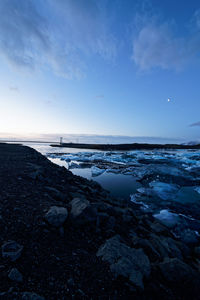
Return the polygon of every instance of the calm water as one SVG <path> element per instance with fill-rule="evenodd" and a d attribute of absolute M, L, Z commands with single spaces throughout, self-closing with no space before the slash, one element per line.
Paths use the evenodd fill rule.
<path fill-rule="evenodd" d="M 70 170 L 73 174 L 81 176 L 91 180 L 91 179 L 97 181 L 105 189 L 109 191 L 113 196 L 121 198 L 129 198 L 131 194 L 136 192 L 136 191 L 141 185 L 133 176 L 129 176 L 121 174 L 106 173 L 106 172 L 96 177 L 93 177 L 90 168 L 76 168 Z M 84 152 L 84 149 L 62 148 L 57 148 L 51 147 L 45 144 L 31 144 L 25 144 L 31 147 L 42 153 L 44 155 L 51 153 L 58 153 L 62 154 L 69 153 L 73 153 L 75 154 L 80 152 Z M 59 158 L 48 158 L 53 162 L 68 169 L 69 167 L 69 163 Z M 100 151 L 89 150 L 87 148 L 85 151 L 87 154 L 88 152 L 95 153 L 93 152 L 99 153 Z"/>

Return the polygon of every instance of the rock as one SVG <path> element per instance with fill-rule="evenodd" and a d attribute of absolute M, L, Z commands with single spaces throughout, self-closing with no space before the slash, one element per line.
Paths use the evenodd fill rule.
<path fill-rule="evenodd" d="M 95 204 L 90 204 L 88 200 L 81 198 L 76 198 L 71 201 L 71 206 L 72 208 L 70 214 L 72 222 L 73 221 L 77 224 L 84 224 L 94 222 L 98 221 L 97 220 L 97 209 Z"/>
<path fill-rule="evenodd" d="M 70 286 L 74 286 L 75 285 L 74 280 L 73 278 L 69 278 L 67 281 L 67 284 Z"/>
<path fill-rule="evenodd" d="M 116 218 L 114 216 L 110 216 L 108 219 L 107 223 L 106 224 L 106 228 L 109 230 L 113 230 L 115 226 L 116 222 Z"/>
<path fill-rule="evenodd" d="M 148 257 L 144 253 L 142 249 L 134 249 L 129 247 L 124 243 L 120 242 L 120 237 L 117 235 L 107 240 L 105 244 L 100 247 L 96 255 L 102 257 L 102 260 L 108 262 L 111 270 L 116 276 L 120 275 L 128 278 L 137 288 L 144 289 L 143 281 L 143 277 L 149 277 L 151 269 L 150 264 Z"/>
<path fill-rule="evenodd" d="M 59 227 L 63 225 L 66 220 L 68 216 L 68 210 L 64 207 L 62 207 L 52 206 L 46 214 L 45 216 L 45 220 L 51 225 L 57 227 Z"/>
<path fill-rule="evenodd" d="M 29 292 L 25 292 L 21 294 L 21 299 L 24 300 L 45 300 L 45 298 L 35 293 Z"/>
<path fill-rule="evenodd" d="M 36 180 L 41 178 L 42 176 L 41 177 L 41 172 L 38 170 L 32 172 L 28 174 L 27 173 L 27 177 L 29 177 L 31 179 Z"/>
<path fill-rule="evenodd" d="M 58 200 L 65 201 L 67 197 L 66 196 L 65 194 L 61 192 L 57 189 L 52 187 L 46 186 L 45 189 L 52 194 L 53 198 L 57 199 Z"/>
<path fill-rule="evenodd" d="M 184 243 L 189 246 L 193 246 L 198 245 L 199 241 L 199 237 L 197 236 L 196 232 L 191 230 L 192 229 L 187 229 L 183 230 L 180 234 L 180 240 Z"/>
<path fill-rule="evenodd" d="M 183 259 L 181 251 L 179 248 L 179 242 L 176 241 L 169 237 L 161 237 L 161 241 L 163 246 L 165 247 L 167 251 L 169 256 L 171 257 L 175 257 L 181 259 Z"/>
<path fill-rule="evenodd" d="M 14 241 L 7 241 L 9 242 L 5 242 L 2 246 L 2 257 L 4 258 L 8 258 L 12 261 L 16 261 L 21 255 L 23 248 L 23 246 Z"/>
<path fill-rule="evenodd" d="M 23 282 L 23 277 L 21 273 L 19 272 L 17 268 L 12 268 L 8 275 L 9 279 L 11 279 L 13 281 L 19 282 Z"/>
<path fill-rule="evenodd" d="M 200 245 L 199 247 L 195 247 L 194 252 L 199 258 L 200 256 Z"/>
<path fill-rule="evenodd" d="M 137 287 L 141 289 L 144 289 L 143 280 L 143 275 L 140 270 L 137 270 L 137 268 L 135 268 L 131 270 L 129 269 L 135 266 L 135 263 L 133 266 L 129 258 L 123 257 L 122 257 L 115 263 L 110 266 L 110 270 L 116 274 L 117 276 L 119 275 L 129 278 L 130 281 Z M 135 250 L 135 251 L 139 251 L 140 250 Z M 141 252 L 142 250 L 140 248 Z"/>
<path fill-rule="evenodd" d="M 158 266 L 159 269 L 162 275 L 166 281 L 171 283 L 174 284 L 184 284 L 187 282 L 192 282 L 195 278 L 199 280 L 199 276 L 197 272 L 195 271 L 188 265 L 182 261 L 176 258 L 172 258 L 170 259 L 165 259 L 164 262 L 160 263 Z"/>
<path fill-rule="evenodd" d="M 156 222 L 155 222 L 150 225 L 150 226 L 152 230 L 153 231 L 157 234 L 164 234 L 168 235 L 169 233 L 168 228 L 160 223 Z"/>
<path fill-rule="evenodd" d="M 137 237 L 133 237 L 132 239 L 132 243 L 134 247 L 141 248 L 142 248 L 149 258 L 150 260 L 154 262 L 161 259 L 160 253 L 156 250 L 153 243 L 146 239 L 139 238 Z"/>
<path fill-rule="evenodd" d="M 171 238 L 169 237 L 162 236 L 158 236 L 154 234 L 150 234 L 150 238 L 149 240 L 154 249 L 155 250 L 159 253 L 160 257 L 162 260 L 167 257 L 176 257 L 182 259 L 182 254 L 180 249 L 179 248 L 179 243 Z"/>
<path fill-rule="evenodd" d="M 71 207 L 71 211 L 70 213 L 72 217 L 76 217 L 80 215 L 84 210 L 84 209 L 90 205 L 89 201 L 83 198 L 75 198 L 70 202 L 72 209 Z"/>

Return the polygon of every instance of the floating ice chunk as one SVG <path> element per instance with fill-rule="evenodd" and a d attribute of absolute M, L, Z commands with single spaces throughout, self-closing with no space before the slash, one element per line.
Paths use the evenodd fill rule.
<path fill-rule="evenodd" d="M 180 218 L 178 214 L 174 213 L 171 212 L 166 209 L 167 210 L 162 210 L 157 214 L 153 214 L 154 218 L 158 219 L 161 223 L 170 228 L 172 228 L 176 226 L 180 221 Z"/>
<path fill-rule="evenodd" d="M 134 168 L 134 170 L 132 174 L 132 175 L 136 176 L 141 179 L 145 176 L 150 176 L 152 174 L 152 170 L 150 166 L 148 167 L 144 166 L 146 167 L 140 166 L 142 167 L 138 167 Z"/>
<path fill-rule="evenodd" d="M 76 155 L 72 155 L 68 154 L 70 155 L 66 154 L 68 155 L 63 155 L 59 158 L 62 160 L 66 160 L 64 161 L 69 162 L 72 160 L 77 160 L 77 156 Z"/>
<path fill-rule="evenodd" d="M 133 193 L 131 196 L 130 194 L 130 201 L 137 205 L 138 205 L 142 208 L 141 209 L 145 210 L 149 210 L 149 206 L 143 202 L 142 201 L 138 201 Z"/>
<path fill-rule="evenodd" d="M 165 165 L 161 165 L 159 166 L 155 166 L 154 169 L 154 173 L 164 174 L 174 176 L 183 176 L 183 172 L 177 168 L 175 167 Z"/>
<path fill-rule="evenodd" d="M 146 189 L 143 187 L 139 188 L 138 187 L 137 192 L 139 192 L 141 194 L 146 194 Z"/>
<path fill-rule="evenodd" d="M 167 157 L 159 155 L 154 155 L 151 157 L 155 160 L 166 160 L 167 158 Z"/>
<path fill-rule="evenodd" d="M 179 216 L 183 217 L 185 219 L 192 221 L 196 221 L 196 219 L 192 218 L 194 217 L 188 216 L 184 214 L 179 213 Z"/>
<path fill-rule="evenodd" d="M 178 190 L 178 186 L 174 184 L 172 184 L 156 181 L 152 181 L 154 182 L 150 182 L 149 185 L 158 196 L 163 200 L 172 200 L 174 197 Z"/>
<path fill-rule="evenodd" d="M 175 198 L 174 196 L 174 201 L 176 201 L 184 204 L 189 203 L 198 203 L 200 200 L 200 193 L 192 186 L 186 186 L 182 187 L 181 187 L 179 191 L 177 193 Z"/>
<path fill-rule="evenodd" d="M 62 158 L 62 157 L 59 159 L 66 161 L 66 162 L 70 162 L 72 160 L 69 158 Z"/>
<path fill-rule="evenodd" d="M 112 173 L 117 174 L 121 173 L 121 170 L 119 169 L 106 169 L 107 174 L 108 173 Z"/>
<path fill-rule="evenodd" d="M 195 187 L 195 189 L 194 190 L 198 193 L 200 194 L 200 187 Z"/>
<path fill-rule="evenodd" d="M 95 177 L 93 176 L 98 176 L 105 172 L 105 169 L 101 169 L 95 166 L 92 166 L 91 168 L 92 176 Z"/>
<path fill-rule="evenodd" d="M 76 163 L 72 162 L 69 164 L 69 169 L 81 168 L 80 167 L 80 165 Z"/>

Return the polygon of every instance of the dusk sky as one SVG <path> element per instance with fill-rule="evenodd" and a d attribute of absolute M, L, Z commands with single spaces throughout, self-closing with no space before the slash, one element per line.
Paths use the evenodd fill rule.
<path fill-rule="evenodd" d="M 149 1 L 115 0 L 0 0 L 0 116 L 0 133 L 26 134 L 31 133 L 41 134 L 54 133 L 116 135 L 175 138 L 190 140 L 200 139 L 200 1 L 189 1 L 155 0 Z"/>

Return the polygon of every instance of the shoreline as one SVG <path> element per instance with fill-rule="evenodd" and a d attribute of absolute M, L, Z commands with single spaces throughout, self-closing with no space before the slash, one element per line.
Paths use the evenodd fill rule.
<path fill-rule="evenodd" d="M 200 144 L 196 145 L 189 145 L 169 144 L 151 144 L 143 143 L 123 144 L 95 144 L 75 143 L 63 143 L 61 144 L 50 144 L 51 147 L 70 148 L 86 149 L 90 149 L 106 151 L 119 151 L 140 150 L 154 150 L 158 149 L 169 150 L 196 150 L 200 149 Z"/>
<path fill-rule="evenodd" d="M 2 255 L 0 255 L 0 278 L 1 282 L 0 293 L 0 299 L 36 299 L 40 300 L 94 299 L 127 299 L 131 297 L 137 300 L 151 300 L 163 298 L 163 300 L 190 299 L 200 299 L 198 292 L 200 281 L 199 266 L 200 252 L 199 241 L 184 243 L 173 236 L 169 228 L 154 219 L 151 214 L 144 213 L 133 203 L 120 201 L 112 197 L 96 183 L 75 175 L 63 167 L 58 166 L 51 162 L 44 156 L 30 147 L 13 144 L 0 144 L 0 180 L 1 184 L 0 197 L 0 244 Z M 9 241 L 13 242 L 14 250 L 11 254 L 5 251 Z"/>

